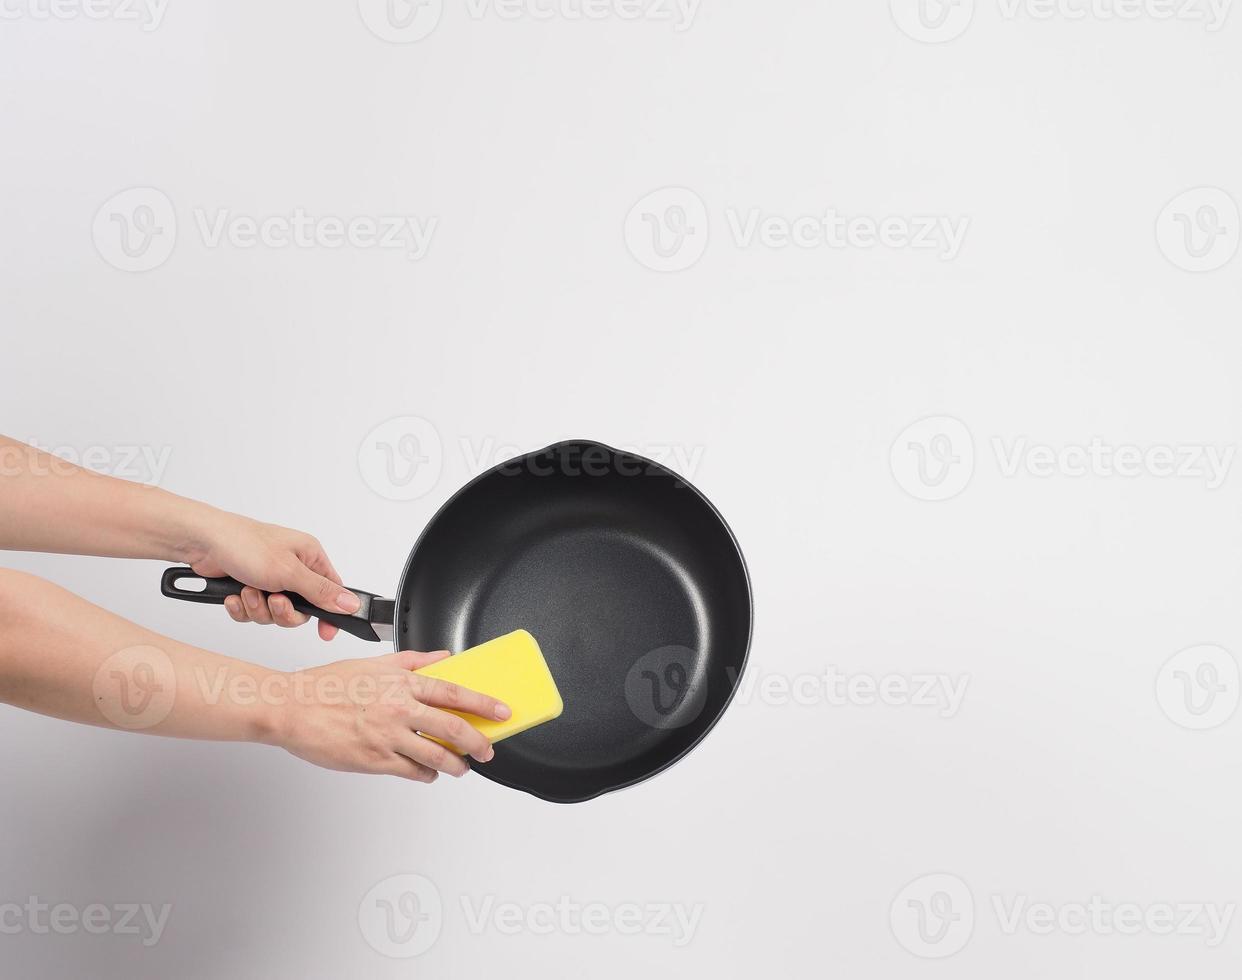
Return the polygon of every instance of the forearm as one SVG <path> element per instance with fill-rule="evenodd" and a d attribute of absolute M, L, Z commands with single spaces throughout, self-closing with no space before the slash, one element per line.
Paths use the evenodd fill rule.
<path fill-rule="evenodd" d="M 172 640 L 132 623 L 43 580 L 23 574 L 0 569 L 0 702 L 75 722 L 183 738 L 276 743 L 280 721 L 277 709 L 257 691 L 278 689 L 285 675 Z"/>
<path fill-rule="evenodd" d="M 213 525 L 224 516 L 213 508 L 159 489 L 91 472 L 38 449 L 0 436 L 0 549 L 181 561 L 191 561 L 195 552 L 204 549 Z"/>

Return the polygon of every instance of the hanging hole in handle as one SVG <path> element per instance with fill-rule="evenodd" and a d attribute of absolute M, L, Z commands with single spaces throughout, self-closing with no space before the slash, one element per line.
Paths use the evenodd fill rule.
<path fill-rule="evenodd" d="M 207 582 L 203 577 L 199 576 L 193 577 L 184 577 L 175 579 L 172 584 L 175 588 L 185 592 L 204 593 L 207 588 Z"/>

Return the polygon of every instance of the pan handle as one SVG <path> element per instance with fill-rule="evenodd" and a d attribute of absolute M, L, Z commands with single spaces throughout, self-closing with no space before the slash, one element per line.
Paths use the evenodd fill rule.
<path fill-rule="evenodd" d="M 298 611 L 335 626 L 363 640 L 376 641 L 393 638 L 394 602 L 362 590 L 349 589 L 360 599 L 360 609 L 354 614 L 334 613 L 319 608 L 300 595 L 292 592 L 283 592 Z M 208 578 L 199 575 L 185 565 L 165 569 L 161 581 L 161 591 L 164 596 L 190 602 L 222 605 L 226 597 L 240 594 L 244 584 L 230 577 Z M 181 586 L 186 581 L 202 582 L 204 587 L 197 591 Z"/>

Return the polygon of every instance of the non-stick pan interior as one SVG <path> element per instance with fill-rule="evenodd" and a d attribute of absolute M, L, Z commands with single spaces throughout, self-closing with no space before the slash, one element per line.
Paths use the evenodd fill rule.
<path fill-rule="evenodd" d="M 396 632 L 401 648 L 461 650 L 514 629 L 527 628 L 540 643 L 566 704 L 561 718 L 498 745 L 495 759 L 478 770 L 491 778 L 556 801 L 578 801 L 645 778 L 675 761 L 703 736 L 726 706 L 745 662 L 751 628 L 751 597 L 744 563 L 731 533 L 710 504 L 695 490 L 662 466 L 591 443 L 560 444 L 492 471 L 465 488 L 442 509 L 415 548 L 401 585 Z"/>

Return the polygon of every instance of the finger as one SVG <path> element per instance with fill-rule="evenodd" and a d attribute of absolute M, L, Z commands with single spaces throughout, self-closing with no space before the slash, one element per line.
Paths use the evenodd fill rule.
<path fill-rule="evenodd" d="M 432 768 L 401 754 L 394 753 L 392 757 L 387 760 L 377 768 L 376 773 L 391 775 L 423 783 L 432 783 L 438 778 L 438 773 Z"/>
<path fill-rule="evenodd" d="M 460 755 L 429 739 L 411 732 L 408 737 L 399 741 L 395 747 L 402 755 L 434 770 L 459 778 L 469 772 L 469 765 Z"/>
<path fill-rule="evenodd" d="M 339 585 L 343 584 L 341 578 L 321 547 L 307 554 L 300 554 L 304 562 L 311 570 L 319 573 Z M 319 619 L 318 630 L 321 640 L 330 641 L 335 638 L 339 631 L 338 627 Z"/>
<path fill-rule="evenodd" d="M 292 575 L 292 590 L 300 594 L 319 608 L 333 612 L 353 613 L 358 611 L 361 603 L 357 595 L 328 578 L 312 570 L 299 561 Z"/>
<path fill-rule="evenodd" d="M 489 740 L 462 716 L 422 704 L 414 707 L 411 713 L 411 725 L 416 730 L 443 740 L 458 754 L 469 754 L 481 762 L 489 762 L 494 756 L 494 751 Z"/>
<path fill-rule="evenodd" d="M 236 595 L 231 595 L 225 598 L 224 605 L 226 610 L 229 615 L 235 622 L 242 623 L 249 622 L 249 617 L 246 612 L 242 599 Z"/>
<path fill-rule="evenodd" d="M 449 651 L 443 650 L 428 653 L 413 651 L 402 651 L 376 659 L 406 671 L 413 671 L 444 659 L 450 655 Z"/>
<path fill-rule="evenodd" d="M 321 549 L 317 552 L 304 559 L 306 565 L 312 570 L 322 575 L 337 584 L 343 586 L 343 581 L 328 557 Z"/>
<path fill-rule="evenodd" d="M 241 593 L 241 597 L 250 620 L 263 625 L 270 625 L 273 621 L 264 596 L 260 591 L 252 587 L 246 586 Z"/>
<path fill-rule="evenodd" d="M 274 622 L 282 627 L 293 628 L 301 626 L 308 622 L 310 617 L 296 610 L 287 596 L 279 593 L 268 597 L 267 605 Z"/>
<path fill-rule="evenodd" d="M 413 674 L 411 680 L 417 700 L 423 703 L 475 715 L 481 718 L 501 720 L 509 719 L 512 713 L 508 706 L 496 698 L 439 679 Z"/>

